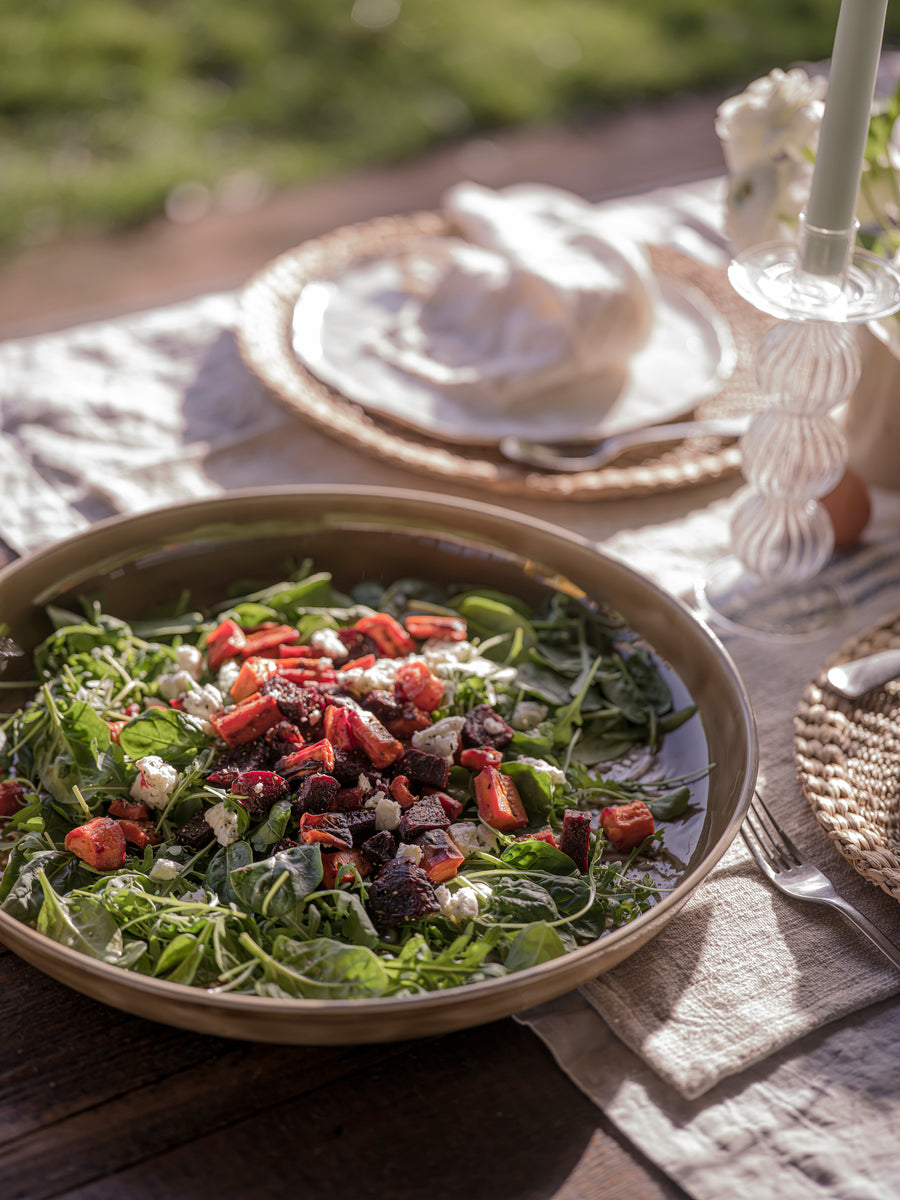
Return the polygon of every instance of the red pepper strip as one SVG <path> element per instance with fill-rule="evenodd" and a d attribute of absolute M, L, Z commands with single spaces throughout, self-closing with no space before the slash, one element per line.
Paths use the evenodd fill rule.
<path fill-rule="evenodd" d="M 608 807 L 602 810 L 600 816 L 600 825 L 607 838 L 617 851 L 627 851 L 639 845 L 655 831 L 654 819 L 651 811 L 642 800 L 634 800 L 628 804 Z"/>
<path fill-rule="evenodd" d="M 207 635 L 206 648 L 208 665 L 211 670 L 216 670 L 227 659 L 237 656 L 246 643 L 246 635 L 233 619 L 225 618 L 219 626 Z"/>
<path fill-rule="evenodd" d="M 325 710 L 323 718 L 325 738 L 337 749 L 346 750 L 350 749 L 354 743 L 347 709 L 338 705 L 329 705 Z"/>
<path fill-rule="evenodd" d="M 299 630 L 287 625 L 277 625 L 271 628 L 263 629 L 248 636 L 245 646 L 239 651 L 244 659 L 257 655 L 274 654 L 280 657 L 280 648 L 284 645 L 290 645 L 299 641 Z"/>
<path fill-rule="evenodd" d="M 459 617 L 424 614 L 410 614 L 404 620 L 404 625 L 411 636 L 419 640 L 434 638 L 461 641 L 467 638 L 467 626 L 465 620 Z"/>
<path fill-rule="evenodd" d="M 409 662 L 399 666 L 396 673 L 396 686 L 403 697 L 413 703 L 420 709 L 431 713 L 442 705 L 444 696 L 444 683 L 422 662 Z"/>
<path fill-rule="evenodd" d="M 381 612 L 362 617 L 355 623 L 354 628 L 367 635 L 375 644 L 381 654 L 387 657 L 402 657 L 415 651 L 415 643 L 396 619 L 387 613 Z"/>

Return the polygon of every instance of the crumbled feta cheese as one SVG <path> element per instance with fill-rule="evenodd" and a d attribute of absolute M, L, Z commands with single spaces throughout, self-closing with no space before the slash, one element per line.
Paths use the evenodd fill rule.
<path fill-rule="evenodd" d="M 478 895 L 472 887 L 464 886 L 452 893 L 445 885 L 441 884 L 435 890 L 435 896 L 440 906 L 442 914 L 457 923 L 474 919 L 479 913 Z"/>
<path fill-rule="evenodd" d="M 547 706 L 532 700 L 522 700 L 515 706 L 509 722 L 516 730 L 530 730 L 537 726 L 547 715 L 549 710 Z"/>
<path fill-rule="evenodd" d="M 227 695 L 230 691 L 231 687 L 239 675 L 241 668 L 241 664 L 235 659 L 231 658 L 226 660 L 220 668 L 217 676 L 216 685 L 223 695 Z"/>
<path fill-rule="evenodd" d="M 365 796 L 372 790 L 372 785 L 367 777 L 361 773 L 358 777 L 357 786 L 361 793 Z"/>
<path fill-rule="evenodd" d="M 179 670 L 173 673 L 163 674 L 158 681 L 158 687 L 160 695 L 167 700 L 175 699 L 191 689 L 195 683 L 194 677 L 188 670 Z"/>
<path fill-rule="evenodd" d="M 130 791 L 132 798 L 153 808 L 164 808 L 178 781 L 178 773 L 176 769 L 157 755 L 151 755 L 137 761 L 138 775 L 133 782 Z"/>
<path fill-rule="evenodd" d="M 523 756 L 518 756 L 517 761 L 529 766 L 542 773 L 547 774 L 554 785 L 564 783 L 566 779 L 565 772 L 560 768 L 549 763 L 542 759 Z"/>
<path fill-rule="evenodd" d="M 481 850 L 494 850 L 498 847 L 495 835 L 486 827 L 478 823 L 470 821 L 452 823 L 447 832 L 463 854 L 467 857 Z"/>
<path fill-rule="evenodd" d="M 403 660 L 380 658 L 369 668 L 352 667 L 338 673 L 338 678 L 342 686 L 357 696 L 365 695 L 374 690 L 392 690 L 396 679 L 397 670 Z"/>
<path fill-rule="evenodd" d="M 222 695 L 218 688 L 212 684 L 208 684 L 202 687 L 195 687 L 183 696 L 183 708 L 185 712 L 207 723 L 211 715 L 222 710 L 224 703 Z"/>
<path fill-rule="evenodd" d="M 185 902 L 213 905 L 218 904 L 218 897 L 201 886 L 194 890 L 186 892 L 180 899 Z"/>
<path fill-rule="evenodd" d="M 452 762 L 459 745 L 461 731 L 465 723 L 465 718 L 461 716 L 451 716 L 438 721 L 422 730 L 412 733 L 411 742 L 414 748 L 426 753 L 433 754 Z"/>
<path fill-rule="evenodd" d="M 506 728 L 505 724 L 500 718 L 488 715 L 483 722 L 483 727 L 486 733 L 495 735 L 504 733 Z"/>
<path fill-rule="evenodd" d="M 181 872 L 181 865 L 165 857 L 160 857 L 155 862 L 149 872 L 149 878 L 159 881 L 169 881 L 177 877 Z"/>
<path fill-rule="evenodd" d="M 492 678 L 499 681 L 512 681 L 517 673 L 515 668 L 501 665 L 481 656 L 474 645 L 467 641 L 454 642 L 448 639 L 430 639 L 422 645 L 421 657 L 437 676 L 444 678 L 451 678 L 461 673 L 482 678 Z"/>
<path fill-rule="evenodd" d="M 228 846 L 238 839 L 239 823 L 238 814 L 225 806 L 224 802 L 220 802 L 204 812 L 205 821 L 213 830 L 220 845 Z"/>
<path fill-rule="evenodd" d="M 338 636 L 337 631 L 331 628 L 323 628 L 312 633 L 310 640 L 310 645 L 320 652 L 321 656 L 333 659 L 340 659 L 347 656 L 347 648 Z"/>
<path fill-rule="evenodd" d="M 398 848 L 395 857 L 399 859 L 407 859 L 418 865 L 422 858 L 422 848 L 416 845 L 407 843 L 401 843 Z"/>
<path fill-rule="evenodd" d="M 202 653 L 197 647 L 185 644 L 176 648 L 176 663 L 178 670 L 190 673 L 194 680 L 199 680 L 202 664 Z"/>
<path fill-rule="evenodd" d="M 375 819 L 377 831 L 388 830 L 394 830 L 398 827 L 402 812 L 401 806 L 396 802 L 382 794 L 375 804 Z"/>

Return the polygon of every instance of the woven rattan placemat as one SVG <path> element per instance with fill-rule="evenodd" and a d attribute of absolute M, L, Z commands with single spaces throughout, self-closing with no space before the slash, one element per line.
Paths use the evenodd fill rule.
<path fill-rule="evenodd" d="M 900 680 L 893 681 L 855 701 L 845 700 L 829 688 L 825 676 L 826 667 L 900 645 L 900 612 L 848 642 L 805 689 L 795 717 L 794 748 L 802 789 L 819 823 L 843 856 L 867 879 L 900 900 Z"/>
<path fill-rule="evenodd" d="M 436 478 L 504 494 L 558 499 L 619 498 L 677 489 L 728 477 L 740 469 L 740 454 L 736 442 L 713 437 L 693 438 L 679 443 L 630 451 L 603 469 L 573 474 L 539 471 L 509 463 L 491 448 L 443 443 L 373 415 L 317 379 L 297 360 L 290 341 L 293 310 L 302 287 L 309 281 L 332 274 L 357 258 L 417 237 L 453 232 L 438 213 L 427 212 L 406 216 L 390 217 L 341 228 L 281 255 L 249 281 L 242 294 L 237 332 L 238 345 L 245 363 L 292 411 L 331 436 L 381 460 Z M 719 394 L 697 406 L 696 416 L 721 416 L 760 407 L 751 366 L 756 343 L 770 322 L 731 291 L 725 271 L 699 262 L 670 248 L 649 248 L 655 272 L 699 288 L 730 323 L 737 351 L 736 368 Z"/>

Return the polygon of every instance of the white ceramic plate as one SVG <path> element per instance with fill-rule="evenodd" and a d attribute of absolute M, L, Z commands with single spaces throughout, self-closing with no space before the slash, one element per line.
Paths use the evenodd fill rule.
<path fill-rule="evenodd" d="M 652 335 L 644 349 L 634 357 L 624 387 L 619 376 L 597 376 L 579 387 L 577 399 L 564 405 L 550 392 L 528 409 L 492 410 L 476 391 L 466 394 L 444 392 L 401 370 L 372 351 L 371 341 L 391 325 L 403 285 L 398 257 L 374 255 L 353 262 L 335 276 L 311 281 L 302 289 L 293 312 L 292 345 L 299 361 L 322 381 L 371 412 L 433 437 L 452 442 L 492 446 L 505 436 L 562 441 L 591 440 L 682 417 L 703 400 L 718 393 L 736 365 L 736 350 L 729 324 L 700 290 L 666 277 L 658 279 L 660 295 Z"/>

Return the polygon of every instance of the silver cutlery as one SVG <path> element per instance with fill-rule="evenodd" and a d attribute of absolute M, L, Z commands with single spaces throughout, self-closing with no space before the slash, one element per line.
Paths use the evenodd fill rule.
<path fill-rule="evenodd" d="M 713 435 L 724 437 L 738 437 L 746 431 L 756 413 L 747 413 L 732 417 L 702 419 L 645 427 L 606 438 L 590 450 L 579 454 L 567 454 L 562 443 L 535 442 L 511 436 L 501 439 L 499 445 L 500 453 L 509 460 L 527 466 L 562 472 L 577 472 L 602 468 L 625 451 L 640 446 L 682 440 L 690 436 Z"/>
<path fill-rule="evenodd" d="M 830 687 L 844 698 L 854 700 L 900 676 L 900 649 L 890 649 L 878 652 L 829 668 L 826 672 L 826 679 Z"/>
<path fill-rule="evenodd" d="M 803 861 L 793 842 L 779 826 L 757 792 L 741 828 L 742 837 L 761 870 L 780 891 L 789 896 L 833 908 L 884 954 L 894 966 L 900 968 L 900 949 L 887 939 L 873 924 L 837 893 L 827 876 L 815 867 Z"/>

